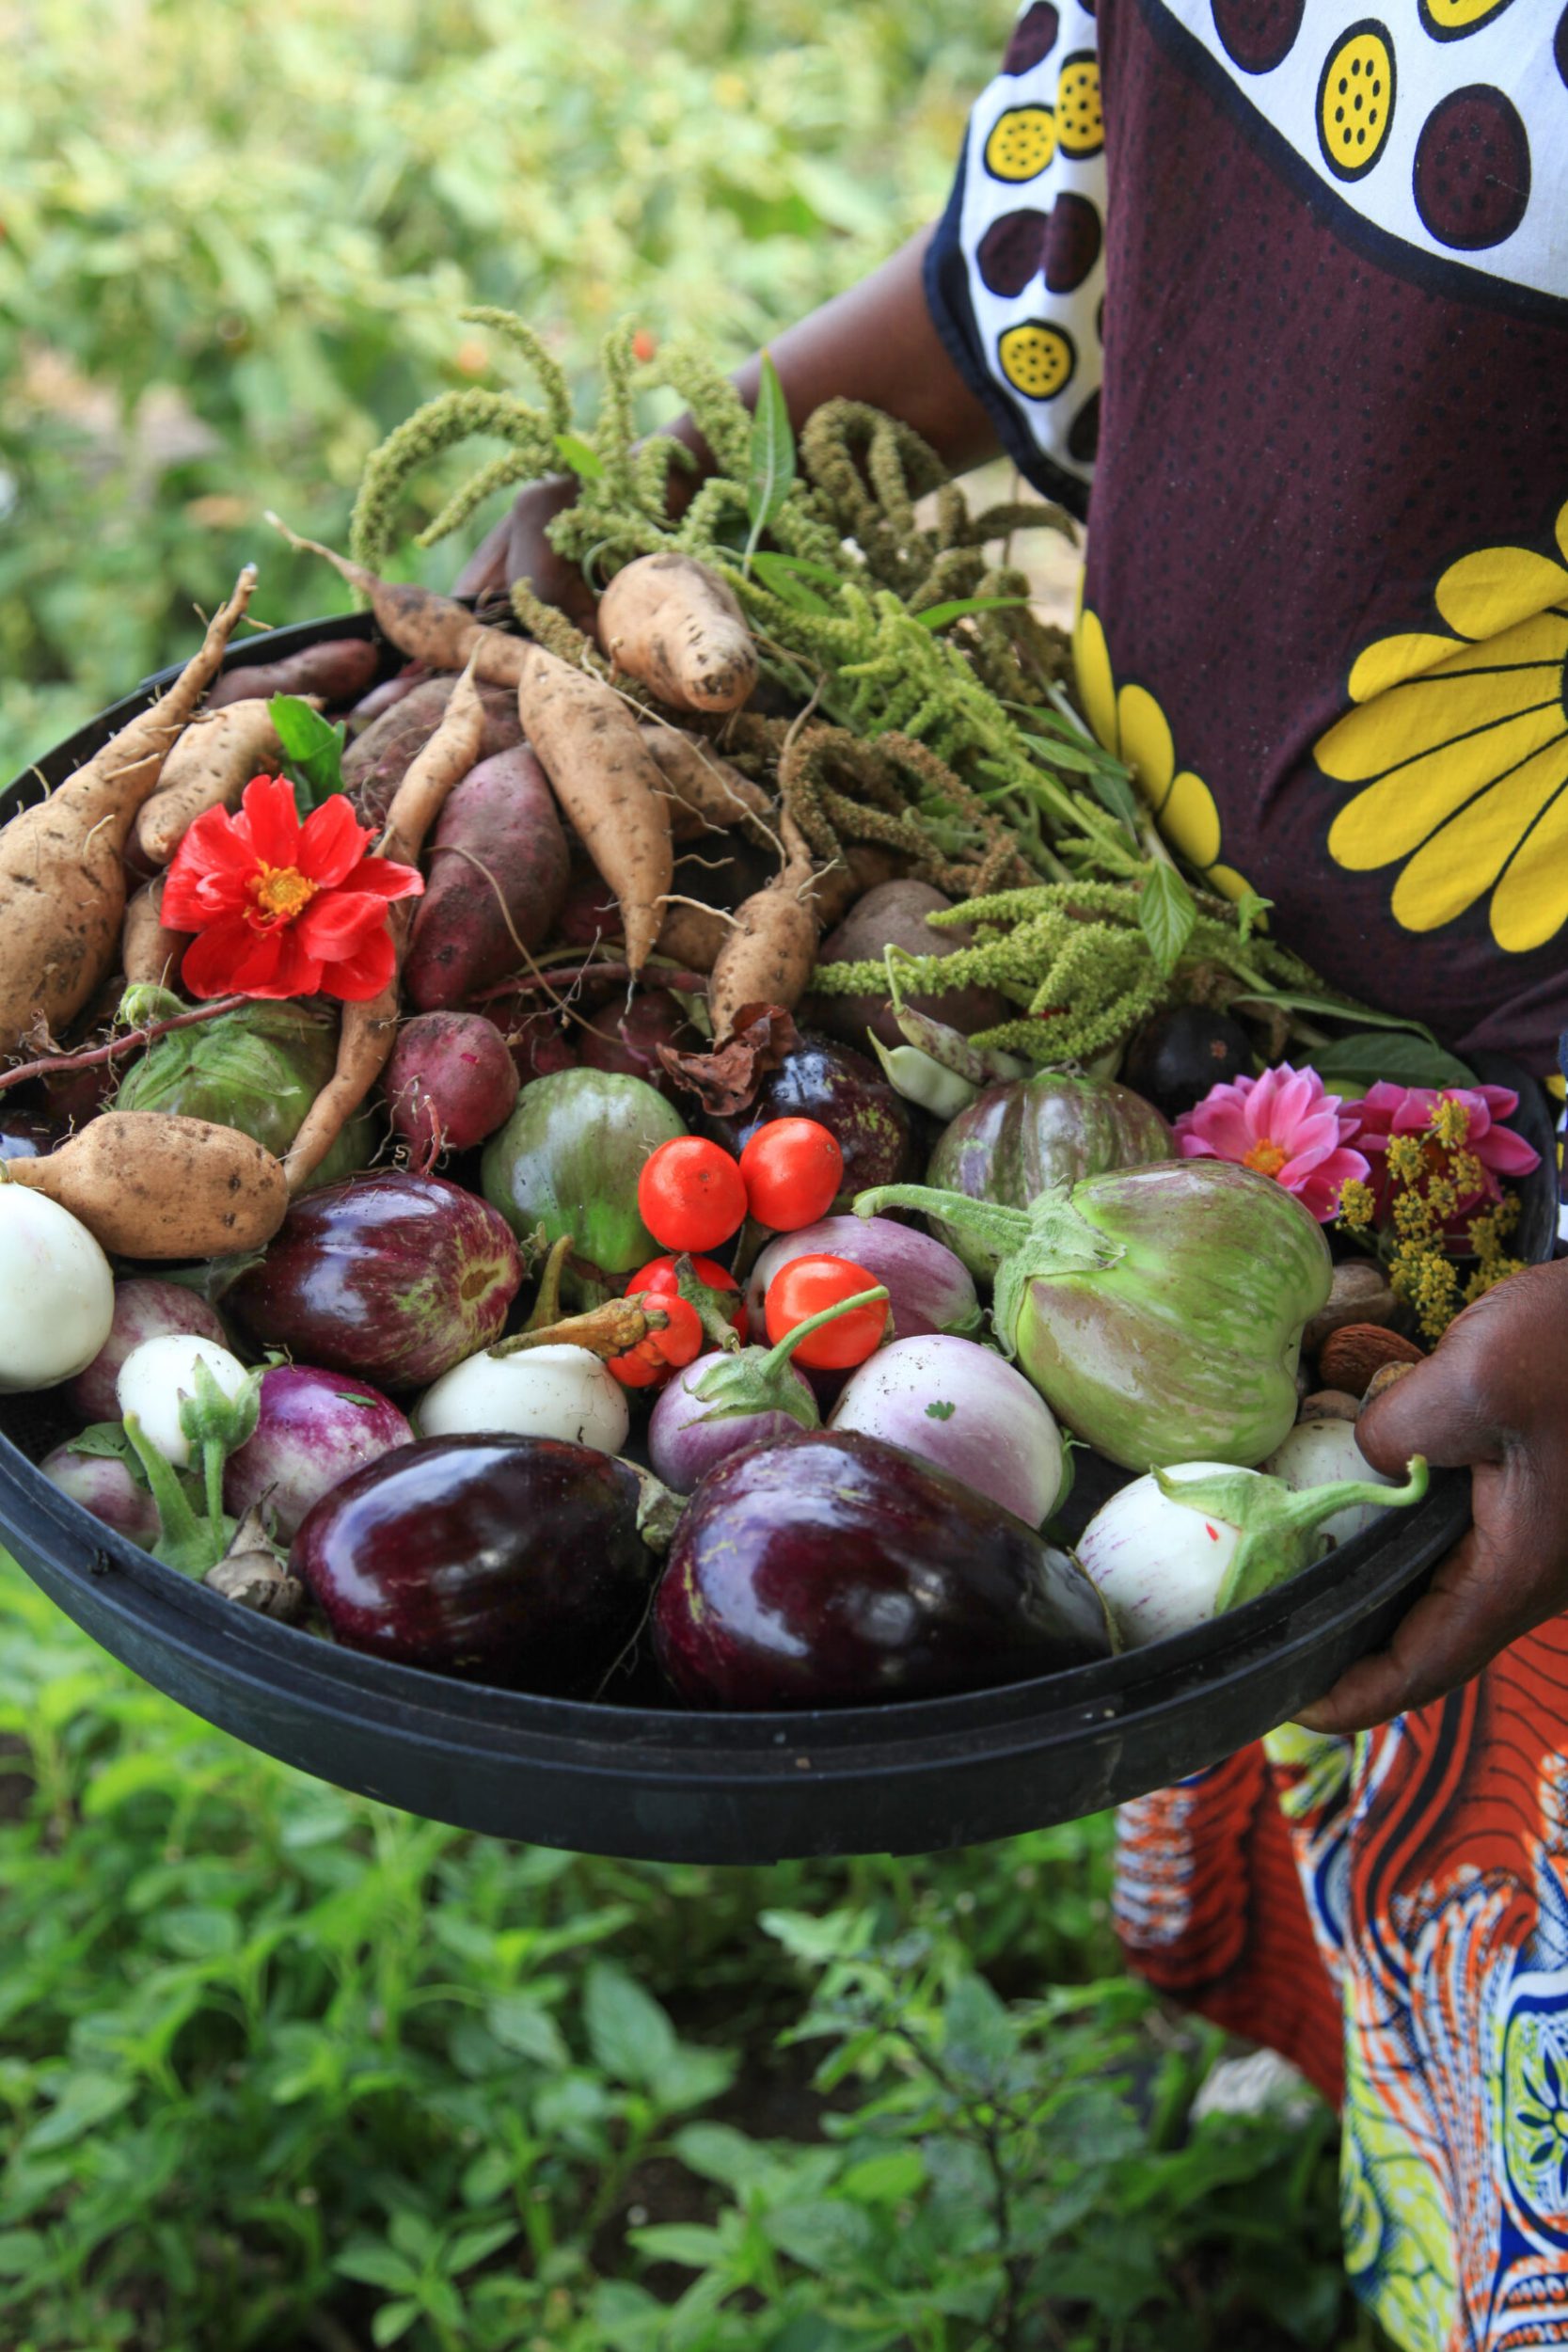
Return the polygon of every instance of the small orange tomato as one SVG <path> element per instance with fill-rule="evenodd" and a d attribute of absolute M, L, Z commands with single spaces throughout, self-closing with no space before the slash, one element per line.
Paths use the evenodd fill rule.
<path fill-rule="evenodd" d="M 795 1259 L 780 1269 L 766 1293 L 765 1316 L 768 1338 L 775 1345 L 803 1322 L 879 1286 L 876 1276 L 851 1262 L 824 1252 Z M 839 1314 L 800 1343 L 791 1359 L 801 1369 L 847 1370 L 864 1361 L 881 1342 L 889 1317 L 886 1297 Z"/>

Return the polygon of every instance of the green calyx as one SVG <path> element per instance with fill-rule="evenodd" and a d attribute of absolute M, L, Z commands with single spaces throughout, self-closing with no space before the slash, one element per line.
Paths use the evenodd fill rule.
<path fill-rule="evenodd" d="M 193 1449 L 193 1472 L 198 1464 L 206 1516 L 198 1516 L 185 1483 L 161 1449 L 147 1436 L 136 1414 L 127 1413 L 123 1423 L 126 1439 L 140 1465 L 159 1515 L 160 1534 L 152 1556 L 190 1575 L 202 1576 L 224 1558 L 235 1534 L 235 1522 L 223 1511 L 223 1472 L 229 1455 L 248 1440 L 257 1424 L 261 1374 L 254 1371 L 232 1399 L 221 1389 L 205 1360 L 198 1357 L 194 1370 L 195 1394 L 181 1397 L 180 1423 Z"/>
<path fill-rule="evenodd" d="M 1215 1599 L 1216 1615 L 1274 1589 L 1317 1557 L 1317 1534 L 1324 1521 L 1352 1505 L 1405 1508 L 1423 1500 L 1430 1486 L 1427 1459 L 1418 1454 L 1408 1461 L 1406 1485 L 1395 1488 L 1354 1479 L 1294 1491 L 1268 1474 L 1240 1470 L 1196 1479 L 1177 1479 L 1163 1470 L 1154 1472 L 1161 1493 L 1187 1508 L 1224 1521 L 1241 1531 L 1241 1539 Z"/>
<path fill-rule="evenodd" d="M 709 1407 L 697 1425 L 781 1411 L 808 1432 L 821 1426 L 815 1399 L 790 1377 L 790 1359 L 801 1341 L 853 1310 L 887 1300 L 887 1288 L 878 1285 L 842 1300 L 801 1322 L 771 1348 L 749 1347 L 716 1363 L 691 1390 L 693 1397 Z"/>
<path fill-rule="evenodd" d="M 911 1208 L 974 1234 L 1002 1260 L 995 1279 L 993 1325 L 999 1343 L 1009 1358 L 1016 1353 L 1016 1330 L 1030 1281 L 1066 1274 L 1107 1269 L 1124 1256 L 1123 1247 L 1105 1235 L 1073 1204 L 1071 1184 L 1049 1187 L 1024 1210 L 923 1185 L 895 1184 L 858 1195 L 852 1206 L 856 1216 L 867 1219 L 889 1208 Z"/>

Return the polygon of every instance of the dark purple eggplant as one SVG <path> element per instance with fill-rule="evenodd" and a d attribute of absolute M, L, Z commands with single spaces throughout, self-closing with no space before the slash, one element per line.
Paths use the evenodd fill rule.
<path fill-rule="evenodd" d="M 1113 1647 L 1103 1605 L 1075 1562 L 972 1488 L 898 1448 L 850 1432 L 816 1431 L 752 1447 L 728 1459 L 702 1482 L 675 1534 L 652 1613 L 656 1656 L 672 1687 L 690 1704 L 738 1708 L 846 1706 L 928 1696 L 1010 1682 L 1103 1659 Z"/>
<path fill-rule="evenodd" d="M 768 1120 L 797 1116 L 816 1120 L 835 1136 L 844 1157 L 844 1184 L 829 1213 L 847 1213 L 857 1193 L 883 1183 L 903 1181 L 871 1172 L 888 1168 L 912 1168 L 917 1163 L 909 1107 L 863 1054 L 824 1039 L 802 1035 L 776 1070 L 764 1078 L 752 1108 L 733 1117 L 707 1116 L 703 1130 L 737 1156 L 755 1131 Z"/>
<path fill-rule="evenodd" d="M 388 1170 L 322 1188 L 296 1200 L 260 1265 L 245 1272 L 225 1296 L 225 1304 L 256 1342 L 331 1371 L 349 1372 L 392 1391 L 422 1388 L 460 1360 L 497 1340 L 522 1279 L 521 1254 L 504 1219 L 477 1196 L 443 1180 Z"/>
<path fill-rule="evenodd" d="M 41 1157 L 50 1152 L 70 1132 L 68 1125 L 43 1112 L 4 1107 L 0 1109 L 0 1161 Z"/>
<path fill-rule="evenodd" d="M 1247 1032 L 1233 1017 L 1190 1003 L 1161 1013 L 1144 1025 L 1128 1045 L 1121 1073 L 1124 1083 L 1171 1120 L 1193 1108 L 1215 1085 L 1253 1072 L 1255 1052 Z"/>
<path fill-rule="evenodd" d="M 636 1633 L 645 1609 L 656 1565 L 639 1532 L 640 1485 L 628 1465 L 587 1447 L 553 1439 L 474 1436 L 418 1441 L 368 1465 L 322 1499 L 307 1517 L 292 1546 L 290 1570 L 309 1587 L 338 1643 L 388 1660 L 462 1678 L 551 1694 L 591 1694 Z"/>

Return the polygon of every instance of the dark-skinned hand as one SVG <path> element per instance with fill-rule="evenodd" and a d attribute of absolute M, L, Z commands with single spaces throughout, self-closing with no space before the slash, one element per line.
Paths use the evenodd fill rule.
<path fill-rule="evenodd" d="M 1455 1319 L 1433 1355 L 1376 1398 L 1356 1424 L 1357 1439 L 1372 1467 L 1402 1480 L 1410 1456 L 1421 1453 L 1433 1466 L 1471 1469 L 1473 1526 L 1436 1569 L 1430 1586 L 1398 1627 L 1387 1648 L 1353 1664 L 1323 1700 L 1301 1712 L 1299 1720 L 1313 1730 L 1343 1734 L 1374 1725 L 1446 1694 L 1473 1677 L 1506 1646 L 1568 1607 L 1568 1259 L 1525 1270 L 1487 1294 Z"/>
<path fill-rule="evenodd" d="M 528 579 L 539 597 L 562 611 L 581 628 L 592 629 L 595 601 L 578 569 L 557 554 L 546 535 L 546 525 L 575 500 L 576 477 L 564 476 L 531 484 L 518 493 L 511 508 L 488 532 L 457 577 L 454 595 L 503 602 L 512 580 Z"/>

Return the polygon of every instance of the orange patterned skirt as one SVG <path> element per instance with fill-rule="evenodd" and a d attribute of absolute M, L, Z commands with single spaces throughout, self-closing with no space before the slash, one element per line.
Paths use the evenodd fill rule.
<path fill-rule="evenodd" d="M 1354 2286 L 1394 2340 L 1418 2352 L 1494 2352 L 1568 2344 L 1568 1618 L 1523 1639 L 1463 1691 L 1352 1742 L 1289 1726 L 1211 1771 L 1123 1808 L 1119 1823 L 1117 1923 L 1131 1964 L 1162 1991 L 1291 2058 L 1343 2113 L 1341 2185 L 1347 2264 Z"/>

